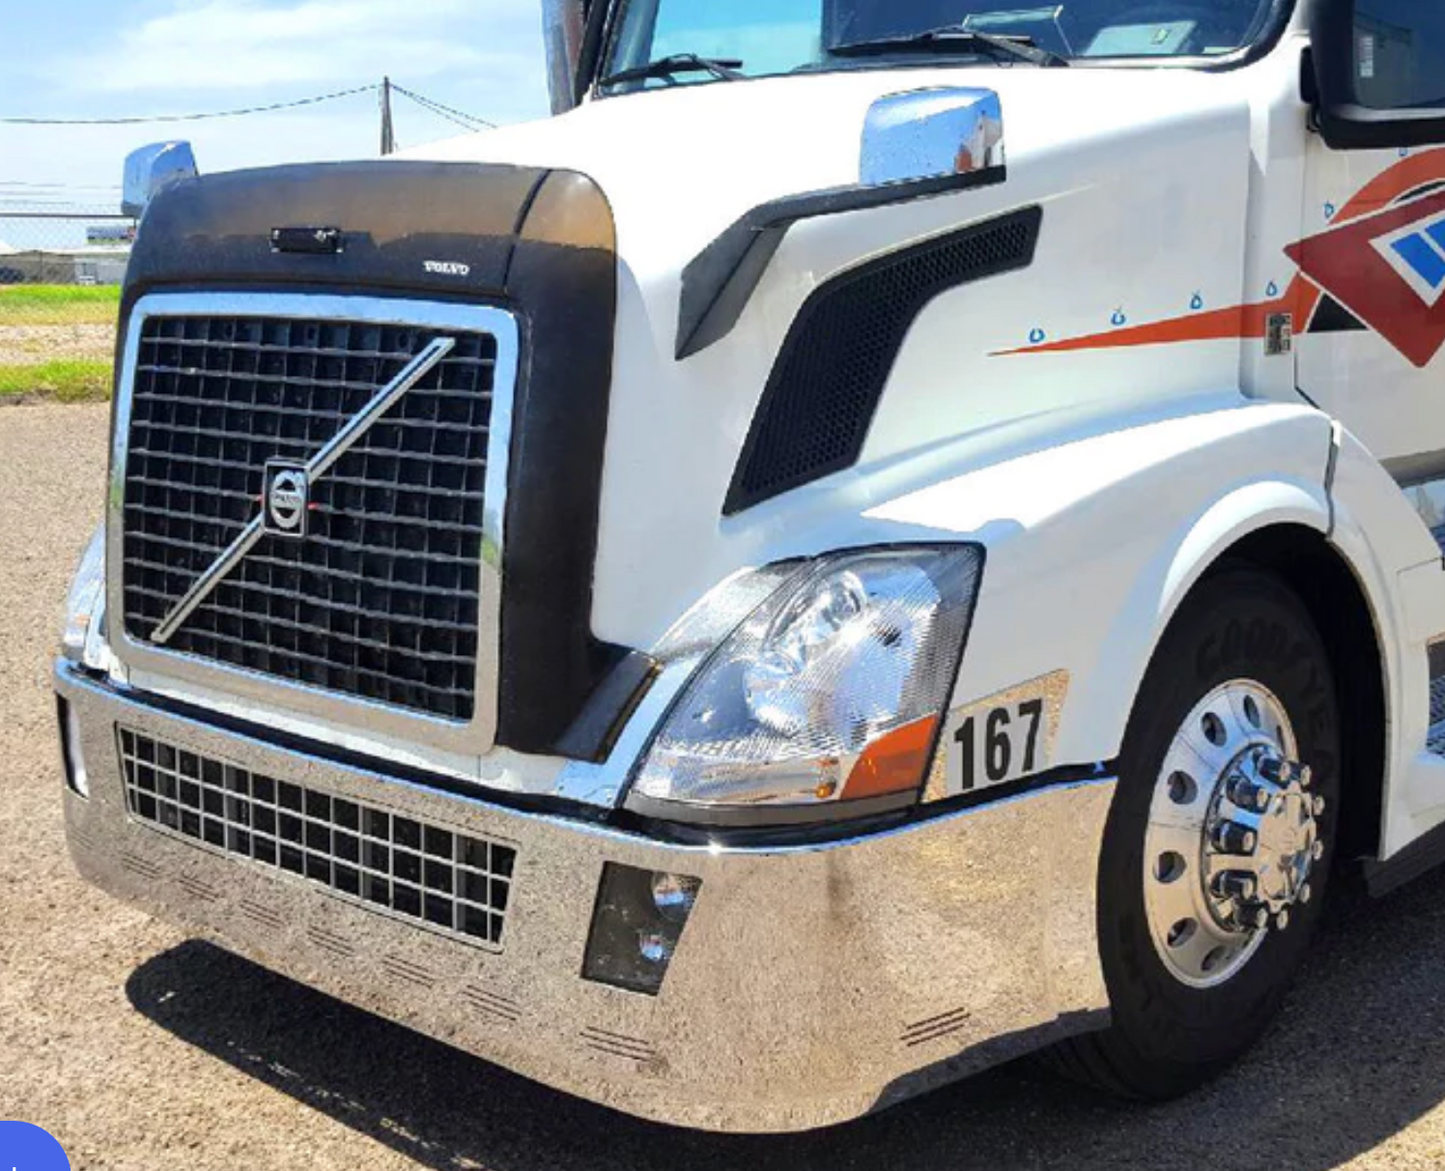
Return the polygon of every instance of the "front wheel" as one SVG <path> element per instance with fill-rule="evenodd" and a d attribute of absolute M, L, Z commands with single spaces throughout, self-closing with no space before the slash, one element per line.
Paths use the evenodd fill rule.
<path fill-rule="evenodd" d="M 1257 570 L 1219 572 L 1202 582 L 1169 627 L 1149 667 L 1121 754 L 1119 785 L 1104 836 L 1099 879 L 1099 946 L 1113 1014 L 1109 1030 L 1065 1043 L 1054 1056 L 1064 1071 L 1115 1093 L 1163 1099 L 1186 1092 L 1219 1072 L 1255 1042 L 1276 1014 L 1321 914 L 1338 810 L 1340 748 L 1335 690 L 1325 647 L 1306 609 L 1284 582 Z"/>

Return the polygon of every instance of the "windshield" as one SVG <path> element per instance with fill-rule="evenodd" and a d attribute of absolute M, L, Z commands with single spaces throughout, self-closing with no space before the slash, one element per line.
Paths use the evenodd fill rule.
<path fill-rule="evenodd" d="M 939 38 L 925 44 L 875 46 L 877 42 L 898 42 L 943 29 L 1020 39 L 1066 59 L 1135 58 L 1153 59 L 1215 57 L 1238 51 L 1266 33 L 1276 0 L 1068 0 L 1064 3 L 1006 6 L 999 0 L 620 0 L 621 12 L 615 23 L 603 78 L 678 54 L 725 61 L 744 77 L 877 65 L 893 51 L 911 63 L 938 60 L 964 65 L 1000 59 L 983 44 L 970 49 L 967 38 Z M 619 83 L 613 89 L 715 81 L 720 72 L 696 67 Z M 882 51 L 860 58 L 856 46 L 872 44 Z"/>

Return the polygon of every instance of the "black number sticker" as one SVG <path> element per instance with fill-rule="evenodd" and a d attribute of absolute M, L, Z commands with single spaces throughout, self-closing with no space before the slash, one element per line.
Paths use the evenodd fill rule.
<path fill-rule="evenodd" d="M 954 741 L 960 748 L 961 791 L 966 793 L 978 788 L 980 775 L 989 786 L 1018 779 L 1036 772 L 1042 767 L 1040 733 L 1045 711 L 1043 698 L 1034 698 L 1016 704 L 988 708 L 965 718 L 954 734 Z"/>
<path fill-rule="evenodd" d="M 1002 781 L 1009 775 L 1012 752 L 1012 745 L 1007 733 L 1011 718 L 1008 708 L 995 708 L 987 715 L 987 734 L 985 764 L 987 778 L 992 784 Z"/>

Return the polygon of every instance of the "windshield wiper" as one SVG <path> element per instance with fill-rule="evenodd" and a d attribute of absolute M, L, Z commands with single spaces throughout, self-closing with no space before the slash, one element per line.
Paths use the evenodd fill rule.
<path fill-rule="evenodd" d="M 977 52 L 991 56 L 996 60 L 1021 60 L 1043 67 L 1062 67 L 1071 64 L 1066 58 L 1037 46 L 1031 37 L 997 35 L 956 26 L 946 26 L 903 36 L 839 44 L 829 48 L 829 54 L 840 56 L 885 55 L 896 52 Z"/>
<path fill-rule="evenodd" d="M 642 65 L 617 71 L 600 79 L 598 85 L 604 87 L 641 80 L 669 78 L 681 73 L 694 72 L 706 72 L 721 80 L 735 80 L 740 76 L 736 71 L 742 67 L 743 61 L 739 59 L 723 58 L 708 58 L 690 53 L 681 53 L 661 58 Z"/>

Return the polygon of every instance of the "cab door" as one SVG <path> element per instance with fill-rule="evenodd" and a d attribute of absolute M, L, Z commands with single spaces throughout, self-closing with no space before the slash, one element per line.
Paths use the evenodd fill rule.
<path fill-rule="evenodd" d="M 1320 133 L 1310 136 L 1303 239 L 1289 251 L 1310 287 L 1306 315 L 1295 323 L 1299 388 L 1323 409 L 1338 418 L 1405 484 L 1445 477 L 1445 4 L 1437 0 L 1316 0 L 1311 45 L 1318 69 Z"/>

